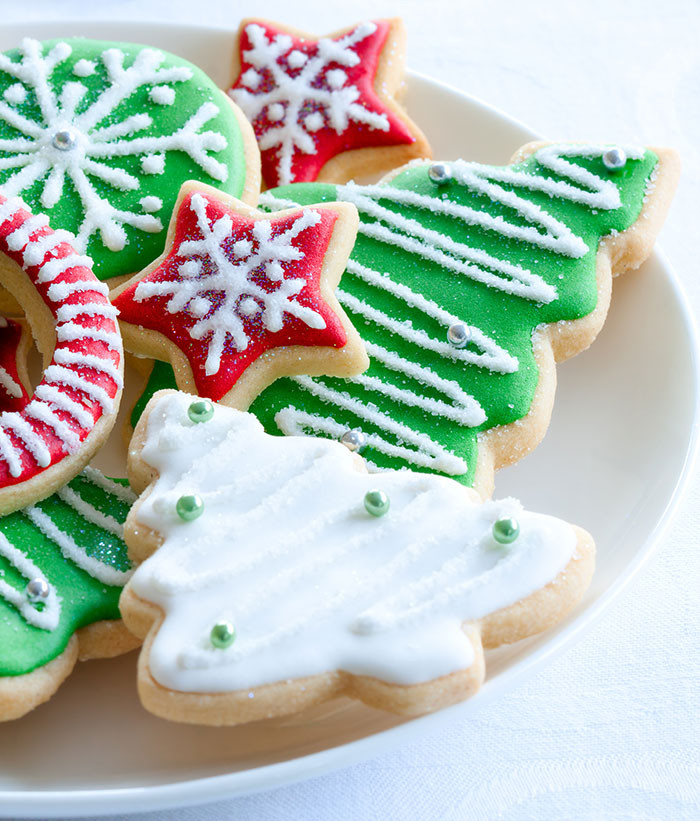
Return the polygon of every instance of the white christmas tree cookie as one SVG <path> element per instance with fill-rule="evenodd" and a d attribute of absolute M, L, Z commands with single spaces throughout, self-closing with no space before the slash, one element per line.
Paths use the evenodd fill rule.
<path fill-rule="evenodd" d="M 352 447 L 324 439 L 268 436 L 254 416 L 178 392 L 162 391 L 152 398 L 136 429 L 130 452 L 130 483 L 143 494 L 130 512 L 124 531 L 132 560 L 141 563 L 122 594 L 120 607 L 128 628 L 145 641 L 139 664 L 139 692 L 145 708 L 168 719 L 205 724 L 233 724 L 290 713 L 343 693 L 373 706 L 406 714 L 427 712 L 468 697 L 478 689 L 484 678 L 483 648 L 511 642 L 540 631 L 561 620 L 585 592 L 593 570 L 594 548 L 589 534 L 558 519 L 525 511 L 515 499 L 481 502 L 475 492 L 446 477 L 394 470 L 370 476 Z"/>

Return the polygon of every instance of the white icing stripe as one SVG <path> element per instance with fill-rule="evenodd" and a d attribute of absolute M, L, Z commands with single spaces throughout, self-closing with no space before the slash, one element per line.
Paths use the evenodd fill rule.
<path fill-rule="evenodd" d="M 16 214 L 20 211 L 28 212 L 29 211 L 28 207 L 20 198 L 11 196 L 7 198 L 4 202 L 0 203 L 0 225 L 2 225 L 6 222 L 14 220 Z"/>
<path fill-rule="evenodd" d="M 468 470 L 466 462 L 429 437 L 388 416 L 372 405 L 368 405 L 346 393 L 331 388 L 320 381 L 303 376 L 290 377 L 301 387 L 325 402 L 352 413 L 369 424 L 394 437 L 398 444 L 391 443 L 384 437 L 365 430 L 368 446 L 391 457 L 402 459 L 418 467 L 434 469 L 451 475 L 461 475 Z M 309 414 L 292 405 L 276 413 L 275 421 L 279 429 L 287 435 L 303 435 L 306 429 L 333 435 L 338 438 L 347 430 L 347 425 L 341 425 L 332 419 Z"/>
<path fill-rule="evenodd" d="M 61 323 L 65 322 L 69 322 L 81 316 L 95 316 L 108 318 L 116 321 L 117 313 L 116 309 L 110 304 L 101 304 L 93 302 L 64 305 L 59 307 L 56 312 L 57 321 Z"/>
<path fill-rule="evenodd" d="M 84 430 L 89 430 L 93 427 L 95 422 L 93 414 L 87 410 L 80 404 L 67 395 L 65 391 L 60 390 L 52 385 L 43 383 L 36 387 L 35 398 L 54 405 L 57 409 L 68 413 Z"/>
<path fill-rule="evenodd" d="M 54 382 L 60 384 L 66 385 L 82 392 L 99 403 L 104 413 L 111 413 L 114 406 L 113 398 L 108 394 L 106 390 L 82 377 L 75 371 L 59 365 L 50 365 L 45 372 L 45 382 L 49 383 Z"/>
<path fill-rule="evenodd" d="M 92 269 L 92 260 L 88 257 L 69 252 L 66 256 L 59 258 L 52 258 L 46 261 L 42 266 L 37 278 L 37 283 L 42 283 L 53 282 L 56 278 L 70 269 L 77 268 L 83 268 Z M 56 289 L 51 288 L 49 291 L 50 298 L 55 301 L 60 301 L 51 296 L 52 293 L 58 293 Z M 99 287 L 89 289 L 102 292 Z"/>
<path fill-rule="evenodd" d="M 0 366 L 0 386 L 11 398 L 21 398 L 23 395 L 23 389 L 11 376 L 4 367 Z"/>
<path fill-rule="evenodd" d="M 346 291 L 338 289 L 336 294 L 340 302 L 348 309 L 385 328 L 401 338 L 414 344 L 418 347 L 438 354 L 443 357 L 486 368 L 495 373 L 512 373 L 518 370 L 518 360 L 512 356 L 476 328 L 469 326 L 471 334 L 470 343 L 482 348 L 482 353 L 476 353 L 468 348 L 460 349 L 443 340 L 435 340 L 419 329 L 415 329 L 399 319 L 394 318 L 358 299 Z"/>
<path fill-rule="evenodd" d="M 471 666 L 475 654 L 464 626 L 523 599 L 555 579 L 571 560 L 576 546 L 575 531 L 564 522 L 524 511 L 515 500 L 480 502 L 474 492 L 444 477 L 392 470 L 369 476 L 360 469 L 355 456 L 337 442 L 268 436 L 254 417 L 219 405 L 208 423 L 194 425 L 188 418 L 189 395 L 173 394 L 152 400 L 141 457 L 159 478 L 138 505 L 137 523 L 161 534 L 163 544 L 136 570 L 128 589 L 164 612 L 148 653 L 149 673 L 163 686 L 183 692 L 223 693 L 338 670 L 402 684 L 425 682 Z M 204 499 L 204 515 L 185 524 L 172 511 L 177 498 L 186 493 L 197 493 Z M 498 518 L 516 516 L 521 530 L 513 545 L 496 545 L 491 529 Z M 210 629 L 224 618 L 236 626 L 236 641 L 225 650 L 212 647 Z M 363 500 L 370 488 L 384 491 L 390 499 L 389 511 L 378 519 L 365 512 Z"/>
<path fill-rule="evenodd" d="M 4 429 L 0 425 L 0 457 L 8 466 L 11 476 L 15 478 L 19 477 L 22 472 L 21 452 L 14 446 Z"/>
<path fill-rule="evenodd" d="M 40 580 L 48 585 L 48 594 L 46 598 L 41 599 L 43 609 L 38 609 L 28 598 L 25 591 L 17 589 L 4 580 L 0 573 L 0 596 L 16 608 L 29 624 L 40 629 L 50 631 L 55 629 L 58 625 L 61 613 L 61 605 L 55 587 L 49 583 L 42 571 L 23 553 L 10 543 L 4 533 L 0 532 L 0 555 L 9 561 L 22 575 L 27 581 Z"/>
<path fill-rule="evenodd" d="M 399 387 L 375 377 L 359 375 L 350 380 L 366 389 L 389 396 L 397 403 L 420 408 L 429 413 L 449 419 L 463 426 L 477 426 L 486 421 L 486 414 L 476 399 L 464 392 L 456 382 L 441 378 L 430 369 L 409 361 L 395 353 L 373 343 L 365 342 L 365 348 L 370 357 L 398 373 L 411 378 L 440 392 L 451 400 L 451 405 L 408 389 Z"/>
<path fill-rule="evenodd" d="M 65 448 L 68 453 L 73 453 L 77 451 L 81 444 L 81 438 L 69 425 L 58 417 L 49 405 L 44 402 L 33 399 L 25 408 L 23 412 L 28 416 L 36 419 L 51 427 L 59 440 L 63 443 Z"/>
<path fill-rule="evenodd" d="M 85 500 L 74 490 L 70 486 L 66 485 L 57 492 L 59 498 L 71 507 L 85 519 L 90 522 L 120 538 L 123 538 L 123 525 L 114 518 L 101 512 Z"/>
<path fill-rule="evenodd" d="M 94 279 L 81 279 L 75 281 L 67 282 L 53 283 L 49 288 L 47 292 L 49 299 L 54 302 L 58 303 L 62 302 L 72 295 L 79 293 L 92 292 L 96 292 L 108 298 L 109 290 L 105 284 Z"/>
<path fill-rule="evenodd" d="M 113 481 L 104 475 L 98 470 L 88 465 L 83 471 L 83 475 L 93 484 L 99 487 L 109 493 L 117 497 L 122 501 L 132 504 L 136 501 L 137 497 L 129 487 Z"/>
<path fill-rule="evenodd" d="M 419 222 L 379 205 L 365 195 L 362 187 L 351 184 L 338 187 L 338 199 L 353 203 L 360 212 L 375 218 L 374 222 L 360 221 L 359 233 L 426 259 L 453 273 L 460 274 L 498 290 L 540 303 L 548 303 L 557 298 L 557 291 L 539 276 L 520 266 L 493 256 L 482 250 L 456 241 L 446 235 L 423 226 Z M 381 189 L 387 198 L 391 200 L 394 188 Z M 382 222 L 388 223 L 391 228 L 384 226 Z M 500 276 L 491 272 L 496 270 Z"/>
<path fill-rule="evenodd" d="M 70 244 L 74 238 L 71 233 L 62 229 L 58 229 L 35 239 L 30 242 L 24 250 L 24 264 L 28 267 L 38 266 L 44 261 L 46 256 L 60 245 L 64 243 Z"/>
<path fill-rule="evenodd" d="M 33 457 L 40 467 L 47 467 L 51 462 L 51 454 L 42 439 L 34 429 L 19 413 L 13 412 L 4 412 L 0 414 L 0 424 L 3 428 L 12 430 L 24 444 L 27 450 Z"/>
<path fill-rule="evenodd" d="M 56 329 L 57 338 L 59 342 L 68 342 L 85 339 L 104 342 L 113 350 L 121 351 L 122 347 L 122 340 L 118 333 L 95 328 L 86 327 L 75 323 L 70 322 L 58 326 Z"/>
<path fill-rule="evenodd" d="M 29 243 L 31 235 L 45 228 L 49 225 L 49 219 L 46 215 L 40 214 L 29 218 L 21 225 L 6 237 L 8 248 L 12 251 L 18 251 Z"/>
<path fill-rule="evenodd" d="M 90 368 L 105 373 L 114 381 L 118 388 L 123 387 L 123 381 L 121 373 L 112 360 L 104 357 L 59 348 L 55 350 L 53 359 L 59 365 L 72 365 L 81 368 Z"/>
<path fill-rule="evenodd" d="M 132 571 L 120 571 L 87 554 L 84 548 L 78 545 L 70 535 L 62 531 L 46 513 L 36 506 L 29 506 L 22 511 L 43 534 L 57 544 L 65 557 L 73 562 L 92 577 L 105 584 L 115 586 L 125 584 L 131 576 Z"/>

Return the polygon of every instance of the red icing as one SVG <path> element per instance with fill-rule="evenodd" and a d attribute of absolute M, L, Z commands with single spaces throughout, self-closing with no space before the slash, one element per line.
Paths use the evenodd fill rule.
<path fill-rule="evenodd" d="M 264 327 L 260 314 L 253 317 L 240 317 L 250 341 L 244 350 L 237 349 L 231 336 L 227 336 L 218 372 L 209 375 L 204 371 L 211 335 L 196 340 L 189 333 L 198 320 L 188 312 L 188 307 L 175 313 L 168 313 L 169 295 L 154 295 L 139 301 L 134 297 L 139 282 L 184 281 L 179 267 L 194 257 L 178 255 L 182 241 L 202 239 L 202 234 L 191 206 L 192 195 L 188 195 L 182 202 L 176 216 L 175 236 L 169 252 L 157 268 L 121 293 L 114 302 L 123 321 L 159 332 L 173 342 L 187 358 L 199 395 L 218 400 L 231 390 L 245 370 L 269 350 L 292 345 L 343 347 L 347 340 L 345 331 L 339 318 L 323 299 L 320 290 L 320 278 L 325 255 L 332 236 L 337 214 L 331 210 L 319 208 L 320 221 L 300 232 L 292 241 L 292 245 L 304 254 L 303 259 L 283 263 L 284 279 L 304 279 L 306 283 L 294 301 L 315 311 L 323 317 L 326 327 L 322 329 L 310 328 L 304 321 L 287 313 L 283 313 L 283 327 L 278 331 L 269 331 Z M 238 261 L 232 251 L 233 244 L 244 239 L 256 244 L 252 231 L 255 220 L 242 216 L 211 195 L 199 194 L 206 199 L 206 215 L 210 226 L 225 214 L 233 221 L 232 231 L 222 244 L 226 256 L 234 264 Z M 271 220 L 273 238 L 290 229 L 302 212 L 310 209 L 299 209 L 284 217 Z M 263 272 L 255 271 L 253 280 L 267 291 L 274 292 L 280 283 L 269 281 Z M 203 260 L 202 277 L 215 272 L 218 268 L 209 256 L 197 255 L 196 259 Z M 204 292 L 215 304 L 223 299 L 223 292 L 219 289 Z"/>
<path fill-rule="evenodd" d="M 95 276 L 91 267 L 81 264 L 71 267 L 49 281 L 39 282 L 48 262 L 77 253 L 67 240 L 62 242 L 44 254 L 39 264 L 30 265 L 25 262 L 25 253 L 36 240 L 54 234 L 49 225 L 29 232 L 29 241 L 16 248 L 11 235 L 33 216 L 20 201 L 12 201 L 10 213 L 0 224 L 0 253 L 5 254 L 20 266 L 49 309 L 56 327 L 70 325 L 98 330 L 113 335 L 114 349 L 103 341 L 79 337 L 74 340 L 57 341 L 51 364 L 56 366 L 58 351 L 94 356 L 120 370 L 122 357 L 119 329 L 104 286 Z M 49 464 L 41 466 L 22 436 L 11 425 L 12 416 L 0 415 L 0 429 L 4 443 L 10 445 L 21 465 L 20 475 L 12 475 L 9 460 L 0 448 L 0 488 L 20 484 L 39 475 L 69 456 L 69 446 L 52 426 L 29 413 L 37 404 L 36 397 L 30 401 L 25 400 L 15 409 L 3 404 L 2 411 L 16 410 L 24 423 L 32 433 L 35 447 L 43 445 L 50 453 Z M 72 431 L 75 449 L 88 436 L 94 425 L 107 411 L 81 387 L 71 387 L 47 377 L 46 372 L 39 386 L 50 386 L 80 405 L 93 421 L 90 425 L 78 422 L 74 416 L 51 401 L 43 400 L 55 417 Z M 83 379 L 86 387 L 95 386 L 103 389 L 108 400 L 116 398 L 121 383 L 89 362 L 61 363 L 61 367 Z M 88 290 L 62 295 L 50 292 L 54 284 L 84 282 Z M 87 310 L 66 322 L 59 321 L 58 312 L 62 307 L 85 305 Z M 89 312 L 94 308 L 107 310 L 109 316 L 99 316 Z M 0 210 L 9 200 L 0 194 Z"/>
<path fill-rule="evenodd" d="M 351 48 L 360 58 L 356 66 L 348 66 L 332 62 L 328 64 L 328 70 L 341 69 L 347 76 L 346 86 L 355 86 L 361 94 L 356 101 L 369 111 L 385 115 L 389 122 L 389 130 L 382 130 L 351 120 L 340 134 L 326 122 L 322 128 L 310 135 L 315 145 L 316 153 L 305 153 L 296 148 L 292 162 L 292 182 L 315 181 L 321 169 L 331 158 L 345 151 L 368 147 L 392 146 L 412 143 L 415 139 L 403 121 L 381 101 L 374 87 L 379 60 L 388 38 L 390 27 L 388 21 L 374 21 L 376 30 Z M 246 53 L 251 47 L 247 26 L 241 34 L 239 41 L 240 72 L 231 89 L 244 89 L 254 94 L 267 92 L 274 87 L 275 82 L 269 70 L 253 66 L 246 58 Z M 256 21 L 270 39 L 280 34 L 290 38 L 291 44 L 275 61 L 292 77 L 297 76 L 303 71 L 303 66 L 296 69 L 290 67 L 287 62 L 288 53 L 296 50 L 310 57 L 317 54 L 319 40 L 300 39 L 263 21 Z M 278 173 L 278 146 L 264 150 L 261 145 L 262 175 L 269 188 L 280 184 Z M 279 122 L 271 122 L 264 111 L 252 121 L 258 142 L 269 131 L 278 126 Z M 264 77 L 259 86 L 253 90 L 247 87 L 241 78 L 251 67 Z M 315 103 L 310 102 L 302 108 L 300 118 L 318 110 Z M 325 71 L 316 83 L 318 87 L 328 88 Z M 334 39 L 335 43 L 346 35 Z"/>
<path fill-rule="evenodd" d="M 19 411 L 29 402 L 29 396 L 19 377 L 18 366 L 18 350 L 22 337 L 23 328 L 21 324 L 10 319 L 1 319 L 0 324 L 0 367 L 15 386 L 11 391 L 0 378 L 0 411 Z M 19 391 L 20 395 L 16 395 Z"/>

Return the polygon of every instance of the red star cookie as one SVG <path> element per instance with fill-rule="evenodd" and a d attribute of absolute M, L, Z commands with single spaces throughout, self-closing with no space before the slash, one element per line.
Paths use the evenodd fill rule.
<path fill-rule="evenodd" d="M 367 175 L 396 167 L 415 157 L 430 157 L 428 141 L 398 103 L 395 96 L 403 81 L 405 34 L 402 22 L 397 19 L 367 22 L 319 39 L 275 23 L 253 20 L 242 21 L 239 31 L 236 79 L 229 93 L 252 123 L 261 150 L 263 177 L 268 186 L 313 180 L 343 182 L 358 174 Z"/>
<path fill-rule="evenodd" d="M 280 376 L 295 374 L 351 376 L 364 370 L 369 365 L 362 342 L 333 294 L 354 243 L 358 221 L 354 206 L 343 203 L 323 204 L 264 214 L 213 188 L 192 181 L 182 187 L 169 228 L 165 251 L 158 259 L 115 291 L 113 302 L 118 309 L 126 347 L 135 354 L 171 361 L 179 388 L 240 408 L 246 408 L 259 392 Z"/>
<path fill-rule="evenodd" d="M 31 338 L 26 326 L 19 322 L 0 315 L 0 411 L 21 411 L 28 402 L 30 397 L 27 389 L 28 379 L 26 360 Z"/>

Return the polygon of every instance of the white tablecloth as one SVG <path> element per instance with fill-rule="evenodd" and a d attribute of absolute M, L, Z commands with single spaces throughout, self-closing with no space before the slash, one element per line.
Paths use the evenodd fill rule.
<path fill-rule="evenodd" d="M 696 475 L 674 522 L 643 574 L 579 643 L 525 683 L 470 719 L 374 760 L 293 787 L 209 806 L 134 817 L 152 820 L 191 821 L 202 819 L 430 819 L 700 819 L 700 708 L 698 704 L 700 668 L 700 483 Z M 676 146 L 684 160 L 683 180 L 660 242 L 682 279 L 695 309 L 700 307 L 699 246 L 700 212 L 695 201 L 700 185 L 700 5 L 694 0 L 586 0 L 551 0 L 530 3 L 445 0 L 354 0 L 345 12 L 326 0 L 268 0 L 264 3 L 235 3 L 230 0 L 102 0 L 98 2 L 37 0 L 12 6 L 5 0 L 0 18 L 9 21 L 81 17 L 188 21 L 235 28 L 241 17 L 258 14 L 322 33 L 367 17 L 402 15 L 409 31 L 408 61 L 414 69 L 464 89 L 528 123 L 540 133 L 557 138 L 604 138 Z"/>

